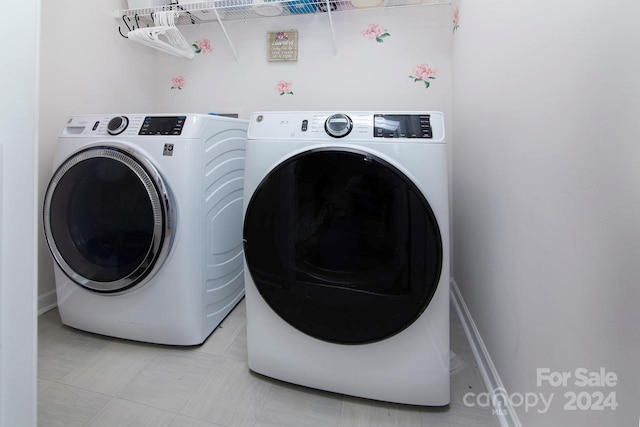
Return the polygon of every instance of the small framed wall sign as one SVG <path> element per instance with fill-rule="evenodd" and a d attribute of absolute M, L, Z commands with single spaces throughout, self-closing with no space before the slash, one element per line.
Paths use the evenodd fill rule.
<path fill-rule="evenodd" d="M 285 30 L 287 31 L 268 32 L 268 61 L 297 61 L 298 53 L 298 34 L 297 30 Z"/>

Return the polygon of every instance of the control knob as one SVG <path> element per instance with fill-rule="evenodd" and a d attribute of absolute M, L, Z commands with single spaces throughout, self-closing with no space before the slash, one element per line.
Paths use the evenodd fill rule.
<path fill-rule="evenodd" d="M 128 127 L 129 121 L 126 116 L 118 116 L 111 119 L 108 123 L 107 128 L 107 132 L 111 135 L 118 135 L 122 133 Z"/>
<path fill-rule="evenodd" d="M 338 138 L 344 137 L 350 133 L 353 127 L 353 123 L 349 116 L 345 114 L 333 114 L 326 119 L 325 126 L 325 130 L 327 134 L 333 137 Z"/>

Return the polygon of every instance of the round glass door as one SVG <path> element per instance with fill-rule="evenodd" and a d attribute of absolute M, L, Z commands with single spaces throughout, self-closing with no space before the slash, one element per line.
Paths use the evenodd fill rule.
<path fill-rule="evenodd" d="M 364 152 L 336 148 L 307 151 L 286 160 L 268 174 L 256 189 L 248 205 L 244 225 L 245 255 L 249 272 L 260 294 L 271 308 L 283 319 L 301 332 L 325 341 L 344 344 L 362 344 L 386 339 L 410 326 L 426 309 L 438 285 L 442 264 L 442 242 L 435 216 L 426 199 L 412 181 L 388 162 Z"/>
<path fill-rule="evenodd" d="M 172 235 L 171 216 L 173 211 L 166 189 L 158 172 L 147 162 L 140 160 L 132 153 L 113 147 L 95 147 L 77 153 L 65 161 L 54 174 L 49 184 L 45 197 L 43 217 L 46 239 L 54 259 L 67 276 L 79 285 L 96 292 L 109 293 L 120 292 L 142 283 L 154 274 L 168 252 Z"/>

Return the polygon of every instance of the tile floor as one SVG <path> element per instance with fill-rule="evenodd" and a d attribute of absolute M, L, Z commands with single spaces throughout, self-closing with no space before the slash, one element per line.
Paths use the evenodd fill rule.
<path fill-rule="evenodd" d="M 466 392 L 481 392 L 485 390 L 465 336 L 455 311 L 451 309 L 451 404 L 444 408 L 428 408 L 384 403 L 314 390 L 281 382 L 249 372 L 247 365 L 246 326 L 245 305 L 243 300 L 202 346 L 188 348 L 172 347 L 133 342 L 81 332 L 62 325 L 56 308 L 39 317 L 38 400 L 39 426 L 219 427 L 264 426 L 282 427 L 413 426 L 498 426 L 499 422 L 490 409 L 465 407 L 462 399 Z"/>

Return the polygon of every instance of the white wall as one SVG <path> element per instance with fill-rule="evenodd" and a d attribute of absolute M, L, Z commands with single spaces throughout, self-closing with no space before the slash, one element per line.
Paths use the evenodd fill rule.
<path fill-rule="evenodd" d="M 0 36 L 4 40 L 0 57 L 0 81 L 4 82 L 0 104 L 0 125 L 3 130 L 0 140 L 0 426 L 36 426 L 36 420 L 36 261 L 36 210 L 37 108 L 40 2 L 36 0 L 29 0 L 13 4 L 10 12 L 21 19 L 5 19 L 0 30 Z"/>
<path fill-rule="evenodd" d="M 131 49 L 129 41 L 121 37 L 117 30 L 120 23 L 111 16 L 112 11 L 126 8 L 126 0 L 112 0 L 96 2 L 77 0 L 56 0 L 42 3 L 40 112 L 39 129 L 40 133 L 39 158 L 38 204 L 41 209 L 47 183 L 52 173 L 53 155 L 58 135 L 71 115 L 98 113 L 148 112 L 153 109 L 153 92 L 154 54 L 145 48 Z M 38 223 L 39 306 L 41 311 L 55 304 L 55 287 L 52 262 L 43 234 L 40 217 Z"/>
<path fill-rule="evenodd" d="M 640 84 L 640 33 L 637 18 L 640 14 L 640 3 L 633 1 L 570 0 L 561 2 L 549 0 L 461 0 L 460 5 L 460 26 L 453 36 L 454 72 L 453 220 L 455 255 L 454 276 L 509 393 L 556 393 L 548 414 L 518 408 L 518 415 L 524 426 L 634 426 L 640 415 L 640 370 L 637 363 L 640 352 L 640 181 Z M 602 367 L 617 374 L 619 381 L 615 387 L 579 388 L 571 377 L 566 387 L 537 387 L 536 368 L 574 372 L 578 367 L 594 371 Z M 616 411 L 565 411 L 562 406 L 569 401 L 564 392 L 615 392 L 619 405 Z"/>
<path fill-rule="evenodd" d="M 394 110 L 437 109 L 449 114 L 451 102 L 451 38 L 450 5 L 404 8 L 346 11 L 333 14 L 337 55 L 333 51 L 330 29 L 326 14 L 292 16 L 268 19 L 227 22 L 227 30 L 240 59 L 236 61 L 218 25 L 214 23 L 198 26 L 180 27 L 188 42 L 192 43 L 203 37 L 211 40 L 214 50 L 208 54 L 198 54 L 192 61 L 161 54 L 156 63 L 158 71 L 155 75 L 155 105 L 159 111 L 236 112 L 246 118 L 255 110 Z M 298 62 L 268 62 L 267 57 L 267 31 L 298 30 L 299 45 Z M 439 73 L 428 89 L 421 82 L 415 83 L 409 76 L 417 64 L 430 64 Z M 370 24 L 380 24 L 391 34 L 381 43 L 367 39 L 362 34 Z M 279 80 L 292 81 L 293 95 L 280 95 L 274 90 Z M 171 78 L 178 75 L 184 76 L 187 85 L 181 90 L 171 90 Z"/>

